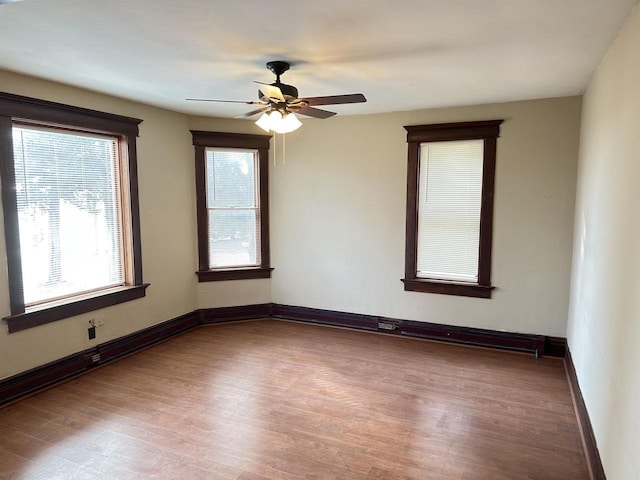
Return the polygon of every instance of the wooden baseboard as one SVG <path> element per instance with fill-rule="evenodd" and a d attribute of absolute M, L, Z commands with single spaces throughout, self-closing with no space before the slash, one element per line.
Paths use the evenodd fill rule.
<path fill-rule="evenodd" d="M 372 330 L 378 330 L 378 321 L 379 317 L 359 314 L 318 309 L 297 306 L 293 306 L 278 304 L 272 304 L 272 317 L 277 318 L 307 322 L 337 326 L 343 326 L 361 329 Z"/>
<path fill-rule="evenodd" d="M 378 331 L 385 333 L 404 335 L 450 342 L 470 344 L 503 349 L 525 351 L 540 355 L 559 357 L 564 357 L 564 351 L 566 344 L 566 339 L 558 337 L 547 337 L 543 335 L 522 334 L 430 323 L 387 318 L 376 316 L 277 304 L 272 304 L 271 317 L 277 318 Z"/>
<path fill-rule="evenodd" d="M 8 403 L 45 388 L 79 374 L 93 366 L 92 354 L 94 350 L 86 350 L 38 367 L 0 381 L 0 405 Z"/>
<path fill-rule="evenodd" d="M 566 340 L 562 338 L 510 333 L 421 322 L 400 320 L 368 315 L 270 303 L 240 306 L 203 309 L 195 311 L 120 338 L 5 379 L 0 381 L 0 405 L 8 403 L 79 374 L 91 368 L 132 353 L 145 347 L 174 336 L 203 324 L 211 324 L 261 318 L 275 318 L 353 328 L 390 334 L 411 336 L 453 342 L 486 346 L 496 348 L 521 350 L 548 356 L 564 356 Z"/>
<path fill-rule="evenodd" d="M 569 348 L 567 346 L 564 359 L 564 363 L 571 391 L 580 428 L 588 466 L 590 471 L 591 480 L 607 480 L 600 456 L 591 422 L 586 407 L 578 382 L 575 368 Z"/>
<path fill-rule="evenodd" d="M 201 309 L 200 311 L 202 316 L 201 324 L 209 324 L 227 322 L 242 320 L 264 318 L 268 318 L 272 316 L 272 303 L 257 304 L 242 306 L 225 307 Z"/>
<path fill-rule="evenodd" d="M 472 328 L 412 321 L 405 321 L 400 324 L 400 330 L 402 334 L 424 338 L 503 349 L 522 351 L 533 353 L 537 356 L 545 354 L 545 337 L 541 335 L 531 335 Z"/>
<path fill-rule="evenodd" d="M 201 315 L 199 311 L 194 311 L 189 313 L 133 333 L 118 339 L 98 345 L 95 349 L 100 358 L 94 363 L 101 364 L 132 353 L 145 347 L 167 339 L 196 327 L 201 323 Z"/>
<path fill-rule="evenodd" d="M 6 404 L 82 373 L 92 368 L 131 353 L 200 325 L 200 314 L 197 310 L 115 340 L 98 345 L 90 349 L 79 352 L 47 364 L 35 368 L 0 381 L 0 405 Z"/>
<path fill-rule="evenodd" d="M 565 358 L 567 347 L 567 339 L 562 337 L 553 337 L 547 336 L 546 338 L 545 336 L 544 355 L 548 356 L 560 358 Z"/>

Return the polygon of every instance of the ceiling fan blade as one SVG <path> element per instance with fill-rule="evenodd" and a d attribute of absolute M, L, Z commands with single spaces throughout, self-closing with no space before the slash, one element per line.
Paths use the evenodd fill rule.
<path fill-rule="evenodd" d="M 267 105 L 262 106 L 262 107 L 252 111 L 239 115 L 233 118 L 243 118 L 252 116 L 259 113 L 263 112 L 269 108 L 269 106 Z"/>
<path fill-rule="evenodd" d="M 238 103 L 252 105 L 265 105 L 261 102 L 253 101 L 240 101 L 230 100 L 208 99 L 192 98 L 188 98 L 184 100 L 191 101 L 216 102 L 229 103 Z"/>
<path fill-rule="evenodd" d="M 264 96 L 273 101 L 278 102 L 284 102 L 286 101 L 284 97 L 280 88 L 274 86 L 272 85 L 256 81 L 254 82 L 261 85 L 260 90 Z"/>
<path fill-rule="evenodd" d="M 306 102 L 311 106 L 320 105 L 346 104 L 353 103 L 362 103 L 367 101 L 364 95 L 360 93 L 356 94 L 350 94 L 329 96 L 315 97 L 306 98 L 300 99 Z"/>
<path fill-rule="evenodd" d="M 337 114 L 336 113 L 325 110 L 315 108 L 306 106 L 295 109 L 295 113 L 299 113 L 311 117 L 323 119 L 331 117 Z"/>

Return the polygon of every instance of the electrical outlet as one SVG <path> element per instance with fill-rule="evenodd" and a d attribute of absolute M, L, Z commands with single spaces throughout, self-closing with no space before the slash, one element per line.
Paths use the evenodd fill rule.
<path fill-rule="evenodd" d="M 88 328 L 88 337 L 90 340 L 96 338 L 96 327 L 94 326 L 92 326 Z"/>

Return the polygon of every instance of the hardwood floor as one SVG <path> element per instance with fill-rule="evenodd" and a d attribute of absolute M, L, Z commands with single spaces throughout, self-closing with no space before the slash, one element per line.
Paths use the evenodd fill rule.
<path fill-rule="evenodd" d="M 0 410 L 0 479 L 78 479 L 351 480 L 496 479 L 584 480 L 589 478 L 563 365 L 559 360 L 410 339 L 364 332 L 273 320 L 263 320 L 202 327 L 6 407 Z"/>

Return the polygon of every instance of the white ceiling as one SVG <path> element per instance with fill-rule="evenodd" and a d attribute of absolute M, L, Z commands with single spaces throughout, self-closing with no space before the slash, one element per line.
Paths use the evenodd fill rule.
<path fill-rule="evenodd" d="M 518 100 L 580 94 L 637 0 L 176 0 L 28 0 L 0 5 L 0 68 L 32 75 L 187 113 L 231 118 L 252 108 L 245 105 L 186 102 L 187 97 L 256 100 L 257 88 L 253 81 L 273 82 L 273 76 L 264 66 L 268 60 L 287 60 L 295 64 L 281 81 L 297 86 L 302 97 L 364 92 L 368 103 L 327 108 L 342 114 L 358 114 Z"/>

